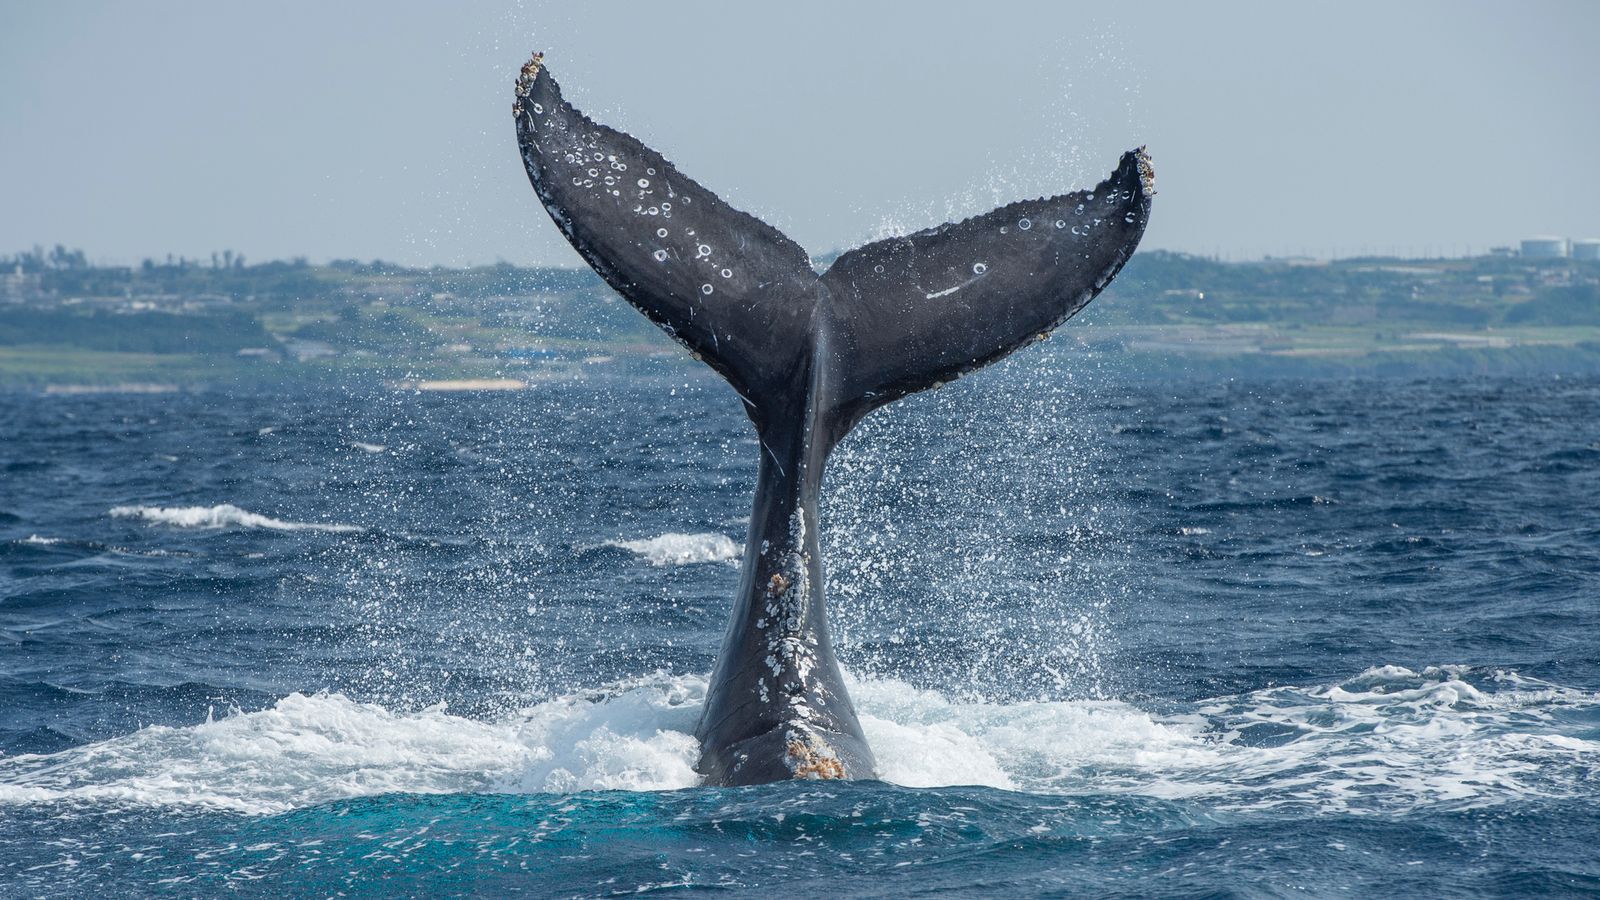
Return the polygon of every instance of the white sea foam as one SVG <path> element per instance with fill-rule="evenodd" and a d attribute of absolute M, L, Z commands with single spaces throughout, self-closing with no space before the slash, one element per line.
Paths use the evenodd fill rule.
<path fill-rule="evenodd" d="M 607 546 L 619 547 L 638 554 L 654 566 L 671 566 L 702 563 L 736 561 L 740 556 L 740 548 L 733 540 L 720 533 L 700 533 L 690 534 L 673 532 L 646 539 L 626 541 L 608 541 Z"/>
<path fill-rule="evenodd" d="M 1465 677 L 1460 669 L 1374 668 L 1344 683 L 1313 688 L 1276 688 L 1194 704 L 1168 716 L 1112 701 L 961 702 L 893 680 L 862 679 L 850 686 L 885 780 L 909 787 L 977 785 L 1039 793 L 1133 795 L 1196 803 L 1222 810 L 1283 808 L 1314 813 L 1395 814 L 1418 808 L 1484 806 L 1523 798 L 1593 796 L 1591 774 L 1600 754 L 1600 742 L 1578 724 L 1600 712 L 1600 696 L 1504 673 Z M 705 678 L 661 674 L 545 701 L 498 722 L 453 717 L 441 706 L 403 715 L 334 694 L 288 695 L 271 708 L 184 727 L 149 727 L 129 735 L 52 754 L 0 758 L 0 805 L 51 803 L 212 808 L 264 815 L 343 798 L 394 792 L 565 792 L 596 789 L 661 790 L 696 786 L 694 725 L 705 695 Z"/>
<path fill-rule="evenodd" d="M 348 445 L 354 449 L 360 450 L 367 453 L 374 454 L 382 453 L 387 449 L 386 445 L 357 441 L 353 441 Z"/>
<path fill-rule="evenodd" d="M 152 522 L 186 528 L 214 528 L 235 527 L 290 531 L 356 532 L 364 530 L 359 526 L 333 523 L 309 523 L 284 521 L 253 513 L 231 504 L 223 504 L 209 507 L 177 507 L 121 506 L 112 508 L 109 512 L 112 517 L 141 519 Z"/>
<path fill-rule="evenodd" d="M 32 534 L 23 539 L 19 543 L 34 545 L 53 545 L 61 543 L 61 538 L 45 537 L 36 534 Z"/>
<path fill-rule="evenodd" d="M 389 793 L 558 792 L 599 789 L 661 790 L 695 785 L 693 767 L 698 748 L 691 734 L 704 692 L 705 679 L 658 677 L 598 693 L 561 697 L 535 706 L 506 722 L 488 723 L 451 715 L 441 706 L 403 715 L 336 694 L 288 695 L 269 709 L 231 715 L 190 727 L 151 726 L 128 735 L 51 754 L 0 758 L 0 804 L 74 802 L 105 806 L 195 807 L 266 815 L 343 798 Z"/>

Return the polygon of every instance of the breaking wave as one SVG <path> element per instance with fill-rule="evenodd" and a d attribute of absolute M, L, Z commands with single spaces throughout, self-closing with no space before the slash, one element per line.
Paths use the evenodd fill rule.
<path fill-rule="evenodd" d="M 617 547 L 633 552 L 655 566 L 670 566 L 705 563 L 736 561 L 741 555 L 740 547 L 731 539 L 721 533 L 701 533 L 691 534 L 670 532 L 652 538 L 627 541 L 608 541 L 605 545 Z"/>
<path fill-rule="evenodd" d="M 111 516 L 121 518 L 133 518 L 184 528 L 217 528 L 234 527 L 288 531 L 314 531 L 343 533 L 364 531 L 360 526 L 332 523 L 309 523 L 284 521 L 253 513 L 231 504 L 222 504 L 208 507 L 117 506 L 108 511 Z"/>

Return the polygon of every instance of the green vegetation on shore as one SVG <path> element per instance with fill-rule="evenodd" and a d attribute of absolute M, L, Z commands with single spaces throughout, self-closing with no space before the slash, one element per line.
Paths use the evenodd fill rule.
<path fill-rule="evenodd" d="M 527 380 L 571 374 L 589 367 L 672 363 L 685 355 L 588 271 L 494 265 L 464 269 L 408 268 L 384 263 L 279 261 L 249 265 L 229 251 L 203 263 L 180 259 L 124 267 L 88 265 L 82 252 L 59 247 L 0 258 L 0 387 L 15 389 L 120 383 L 189 385 L 234 381 L 510 378 Z M 1234 264 L 1160 251 L 1138 254 L 1102 298 L 1050 345 L 1058 352 L 1097 353 L 1132 371 L 1311 375 L 1555 371 L 1600 371 L 1600 262 L 1490 257 L 1444 260 L 1274 260 Z"/>

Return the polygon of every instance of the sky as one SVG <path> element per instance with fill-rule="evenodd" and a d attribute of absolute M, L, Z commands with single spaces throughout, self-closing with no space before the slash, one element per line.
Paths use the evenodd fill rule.
<path fill-rule="evenodd" d="M 0 1 L 0 254 L 59 242 L 108 264 L 234 249 L 250 258 L 379 259 L 407 264 L 581 264 L 539 206 L 519 163 L 510 109 L 514 74 L 532 49 L 541 49 L 569 99 L 593 117 L 636 135 L 732 204 L 767 219 L 816 255 L 981 212 L 1014 199 L 1061 193 L 1103 178 L 1123 150 L 1145 143 L 1155 159 L 1158 194 L 1143 247 L 1233 258 L 1464 255 L 1538 234 L 1600 238 L 1600 2 L 1375 2 L 905 3 L 425 3 L 421 2 L 119 3 Z"/>

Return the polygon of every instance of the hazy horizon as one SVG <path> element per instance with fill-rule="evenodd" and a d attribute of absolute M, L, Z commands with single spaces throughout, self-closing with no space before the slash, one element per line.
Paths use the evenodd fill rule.
<path fill-rule="evenodd" d="M 531 49 L 542 49 L 570 99 L 594 117 L 635 134 L 724 198 L 780 227 L 816 255 L 983 211 L 1011 199 L 1065 191 L 1100 179 L 1128 147 L 1150 145 L 1160 192 L 1144 247 L 1242 259 L 1276 256 L 1459 256 L 1541 234 L 1600 236 L 1600 171 L 1577 162 L 1600 143 L 1600 61 L 1587 45 L 1600 26 L 1600 6 L 1557 1 L 1513 9 L 1476 3 L 1346 4 L 1334 12 L 1251 3 L 1201 9 L 1164 2 L 1123 9 L 1010 6 L 773 10 L 693 4 L 670 12 L 566 8 L 553 5 L 200 7 L 93 4 L 0 7 L 0 113 L 17 139 L 0 142 L 0 254 L 58 242 L 114 264 L 232 249 L 253 259 L 383 259 L 406 265 L 582 265 L 534 199 L 518 160 L 509 112 L 512 75 Z"/>

